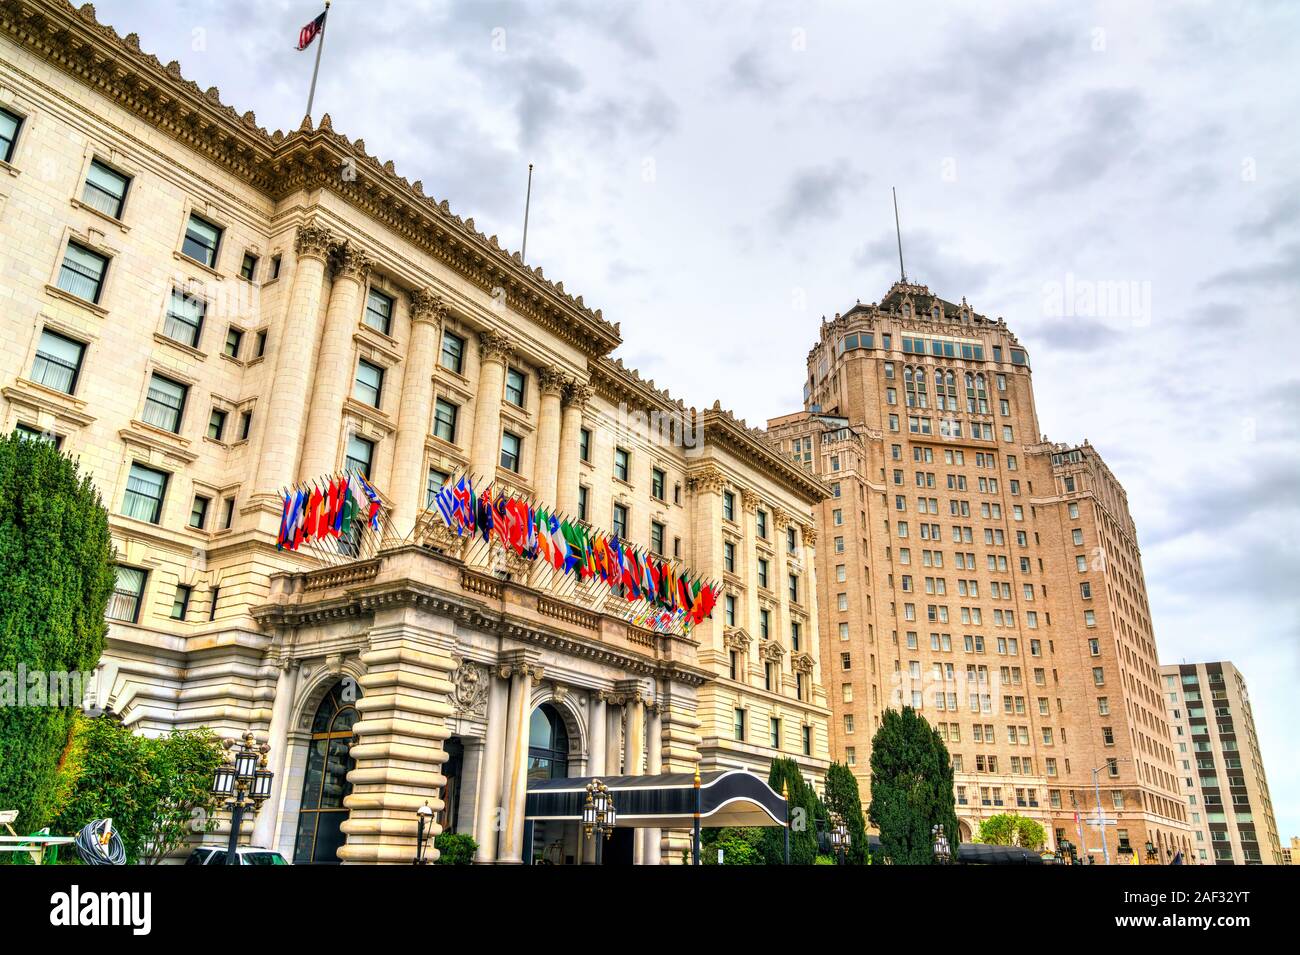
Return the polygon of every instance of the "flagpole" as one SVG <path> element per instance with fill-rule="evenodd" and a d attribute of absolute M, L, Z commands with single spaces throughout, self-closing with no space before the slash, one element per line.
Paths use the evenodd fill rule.
<path fill-rule="evenodd" d="M 531 195 L 531 184 L 533 169 L 533 165 L 531 162 L 528 167 L 528 181 L 526 195 L 526 202 L 521 254 L 521 262 L 526 263 L 526 250 L 529 214 Z"/>
<path fill-rule="evenodd" d="M 327 25 L 327 16 L 330 5 L 330 0 L 325 0 L 325 20 L 322 25 L 314 66 L 306 111 L 306 115 L 309 119 L 312 114 L 312 109 L 318 74 L 324 44 Z"/>

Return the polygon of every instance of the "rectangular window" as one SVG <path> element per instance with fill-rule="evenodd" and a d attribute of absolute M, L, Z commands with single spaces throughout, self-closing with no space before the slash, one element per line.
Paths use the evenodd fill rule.
<path fill-rule="evenodd" d="M 120 219 L 130 178 L 117 172 L 98 160 L 93 160 L 83 189 L 82 202 L 115 219 Z"/>
<path fill-rule="evenodd" d="M 447 481 L 450 475 L 444 472 L 434 468 L 430 468 L 428 473 L 426 489 L 426 507 L 430 508 L 434 506 L 437 493 Z"/>
<path fill-rule="evenodd" d="M 354 386 L 354 396 L 357 400 L 374 407 L 379 407 L 384 375 L 384 369 L 364 359 L 359 359 Z"/>
<path fill-rule="evenodd" d="M 345 454 L 345 470 L 358 473 L 365 477 L 370 475 L 373 462 L 375 443 L 370 440 L 354 434 L 349 437 L 348 443 Z"/>
<path fill-rule="evenodd" d="M 257 267 L 260 261 L 258 256 L 251 252 L 245 252 L 241 263 L 240 274 L 241 278 L 250 282 L 255 280 Z"/>
<path fill-rule="evenodd" d="M 586 428 L 581 428 L 579 435 L 579 449 L 581 462 L 590 462 L 591 458 L 591 431 Z"/>
<path fill-rule="evenodd" d="M 175 592 L 173 604 L 170 615 L 172 619 L 181 620 L 185 620 L 187 616 L 188 608 L 192 590 L 189 585 L 178 584 Z"/>
<path fill-rule="evenodd" d="M 211 413 L 208 430 L 208 437 L 219 442 L 223 439 L 224 431 L 228 415 L 226 411 L 222 409 L 214 408 Z"/>
<path fill-rule="evenodd" d="M 240 413 L 240 440 L 248 440 L 251 430 L 252 410 L 247 410 Z"/>
<path fill-rule="evenodd" d="M 168 338 L 197 349 L 201 336 L 202 326 L 206 310 L 206 303 L 200 298 L 190 295 L 181 289 L 173 288 L 170 303 L 164 323 L 164 333 Z"/>
<path fill-rule="evenodd" d="M 116 569 L 116 583 L 108 605 L 106 616 L 112 620 L 133 623 L 137 623 L 148 572 L 142 569 L 118 565 Z"/>
<path fill-rule="evenodd" d="M 207 516 L 211 501 L 209 497 L 200 495 L 196 495 L 193 501 L 191 514 L 189 522 L 190 527 L 198 529 L 204 529 L 206 525 Z"/>
<path fill-rule="evenodd" d="M 629 480 L 630 470 L 630 454 L 626 449 L 620 448 L 616 448 L 614 454 L 614 474 L 616 478 L 625 482 Z"/>
<path fill-rule="evenodd" d="M 123 503 L 123 515 L 154 524 L 159 524 L 168 480 L 167 474 L 133 462 L 129 473 L 127 488 Z"/>
<path fill-rule="evenodd" d="M 108 258 L 77 243 L 69 241 L 57 282 L 59 288 L 75 296 L 92 303 L 99 303 L 108 262 Z"/>
<path fill-rule="evenodd" d="M 230 529 L 233 525 L 235 502 L 235 497 L 228 497 L 223 500 L 222 529 Z"/>
<path fill-rule="evenodd" d="M 510 471 L 518 473 L 521 466 L 521 437 L 505 430 L 502 436 L 500 466 Z"/>
<path fill-rule="evenodd" d="M 11 162 L 14 154 L 16 140 L 23 121 L 20 117 L 4 109 L 0 109 L 0 161 L 7 163 Z"/>
<path fill-rule="evenodd" d="M 812 744 L 811 727 L 808 725 L 802 725 L 802 747 L 804 755 L 811 755 Z"/>
<path fill-rule="evenodd" d="M 655 467 L 652 471 L 652 496 L 661 501 L 665 500 L 666 488 L 666 475 L 664 471 Z"/>
<path fill-rule="evenodd" d="M 661 523 L 651 521 L 651 549 L 653 553 L 662 556 L 665 554 L 664 542 L 665 540 L 665 526 Z"/>
<path fill-rule="evenodd" d="M 589 490 L 586 486 L 580 485 L 578 497 L 578 520 L 585 522 L 588 520 L 588 506 Z"/>
<path fill-rule="evenodd" d="M 32 368 L 32 380 L 46 387 L 69 394 L 74 393 L 85 348 L 83 344 L 46 329 L 43 329 Z"/>
<path fill-rule="evenodd" d="M 765 589 L 769 588 L 769 562 L 765 559 L 760 558 L 757 562 L 757 576 L 759 586 Z"/>
<path fill-rule="evenodd" d="M 444 331 L 441 350 L 440 363 L 443 367 L 457 374 L 462 374 L 463 366 L 465 342 L 463 338 L 449 331 Z"/>
<path fill-rule="evenodd" d="M 514 368 L 508 368 L 505 383 L 505 399 L 518 407 L 524 406 L 526 376 L 520 371 Z"/>
<path fill-rule="evenodd" d="M 735 543 L 728 541 L 724 541 L 724 569 L 728 572 L 735 573 Z"/>
<path fill-rule="evenodd" d="M 734 727 L 735 739 L 738 741 L 744 741 L 746 732 L 746 713 L 744 709 L 740 708 L 734 708 Z"/>
<path fill-rule="evenodd" d="M 188 222 L 182 248 L 182 254 L 210 268 L 215 268 L 222 229 L 193 213 Z"/>
<path fill-rule="evenodd" d="M 458 406 L 444 399 L 438 398 L 435 403 L 434 430 L 435 436 L 450 443 L 455 443 L 456 426 L 458 415 Z"/>
<path fill-rule="evenodd" d="M 722 502 L 723 518 L 730 521 L 734 521 L 735 503 L 734 493 L 728 491 L 724 491 L 722 497 Z"/>
<path fill-rule="evenodd" d="M 766 540 L 768 537 L 768 516 L 766 511 L 758 510 L 756 513 L 756 529 L 758 538 Z"/>
<path fill-rule="evenodd" d="M 242 346 L 243 331 L 232 326 L 228 328 L 227 334 L 222 352 L 228 357 L 238 359 Z"/>
<path fill-rule="evenodd" d="M 773 717 L 770 720 L 770 744 L 772 748 L 779 749 L 781 744 L 781 722 L 779 718 Z"/>
<path fill-rule="evenodd" d="M 620 538 L 627 538 L 628 516 L 628 508 L 624 505 L 617 503 L 613 505 L 612 528 L 615 535 Z"/>
<path fill-rule="evenodd" d="M 142 419 L 145 423 L 178 434 L 188 390 L 186 386 L 154 372 L 150 381 L 142 415 Z"/>
<path fill-rule="evenodd" d="M 366 325 L 385 335 L 390 335 L 394 299 L 389 296 L 371 287 L 368 292 L 366 306 L 363 320 Z"/>

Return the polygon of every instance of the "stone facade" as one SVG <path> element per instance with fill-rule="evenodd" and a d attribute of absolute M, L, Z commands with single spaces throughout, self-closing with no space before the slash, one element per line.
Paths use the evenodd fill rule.
<path fill-rule="evenodd" d="M 828 490 L 719 406 L 697 412 L 611 358 L 620 329 L 511 253 L 323 120 L 273 135 L 125 37 L 59 0 L 0 0 L 0 108 L 20 123 L 11 153 L 0 162 L 0 425 L 45 435 L 78 460 L 102 492 L 124 573 L 114 600 L 98 699 L 144 733 L 199 726 L 269 736 L 278 782 L 250 837 L 292 855 L 307 814 L 305 781 L 345 802 L 343 860 L 405 863 L 413 856 L 417 808 L 428 803 L 444 826 L 477 835 L 481 861 L 521 862 L 531 720 L 544 703 L 566 729 L 569 774 L 745 767 L 764 774 L 774 755 L 794 756 L 815 781 L 829 764 L 828 700 L 822 687 L 812 511 Z M 466 469 L 605 529 L 625 520 L 627 537 L 724 584 L 731 603 L 684 639 L 630 627 L 607 598 L 589 585 L 561 593 L 516 562 L 479 566 L 429 513 L 429 485 Z M 391 516 L 382 545 L 365 560 L 337 563 L 275 548 L 283 487 L 350 466 L 366 470 Z M 642 834 L 633 849 L 638 861 L 679 861 L 685 833 Z M 312 752 L 341 747 L 353 764 L 346 778 L 320 780 Z M 540 836 L 564 859 L 582 859 L 575 831 Z M 341 705 L 355 723 L 328 716 Z"/>
<path fill-rule="evenodd" d="M 885 707 L 912 704 L 941 732 L 954 758 L 961 838 L 970 839 L 984 817 L 1016 811 L 1042 823 L 1053 845 L 1063 836 L 1102 859 L 1098 831 L 1085 826 L 1100 793 L 1110 856 L 1150 839 L 1164 851 L 1188 848 L 1187 814 L 1157 680 L 1157 658 L 1134 527 L 1122 488 L 1090 445 L 1060 446 L 1040 437 L 1027 353 L 1001 319 L 989 320 L 962 303 L 945 302 L 920 285 L 896 283 L 880 304 L 859 305 L 825 323 L 808 357 L 804 410 L 769 422 L 769 432 L 792 460 L 831 484 L 833 494 L 818 507 L 817 602 L 821 610 L 822 669 L 833 708 L 832 751 L 852 766 L 868 799 L 870 742 Z"/>
<path fill-rule="evenodd" d="M 1188 800 L 1195 861 L 1213 864 L 1288 864 L 1281 843 L 1245 680 L 1233 664 L 1226 661 L 1161 666 L 1161 687 L 1173 733 L 1180 783 Z"/>

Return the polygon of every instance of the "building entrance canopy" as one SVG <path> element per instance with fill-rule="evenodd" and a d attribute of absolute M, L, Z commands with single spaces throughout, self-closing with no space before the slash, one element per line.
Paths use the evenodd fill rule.
<path fill-rule="evenodd" d="M 617 808 L 617 827 L 642 828 L 687 828 L 692 825 L 696 808 L 696 791 L 693 774 L 679 773 L 633 776 L 576 777 L 529 781 L 525 816 L 530 821 L 581 822 L 587 784 L 597 777 L 605 784 Z M 755 774 L 742 770 L 701 773 L 699 792 L 699 809 L 702 824 L 711 827 L 785 826 L 787 802 Z"/>

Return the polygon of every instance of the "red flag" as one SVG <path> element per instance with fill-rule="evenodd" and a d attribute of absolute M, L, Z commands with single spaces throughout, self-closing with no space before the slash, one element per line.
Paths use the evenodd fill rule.
<path fill-rule="evenodd" d="M 306 537 L 311 538 L 317 536 L 317 523 L 323 498 L 318 487 L 313 486 L 307 507 L 307 514 L 304 531 Z"/>
<path fill-rule="evenodd" d="M 327 14 L 327 10 L 301 29 L 296 50 L 300 51 L 305 50 L 324 29 Z"/>

